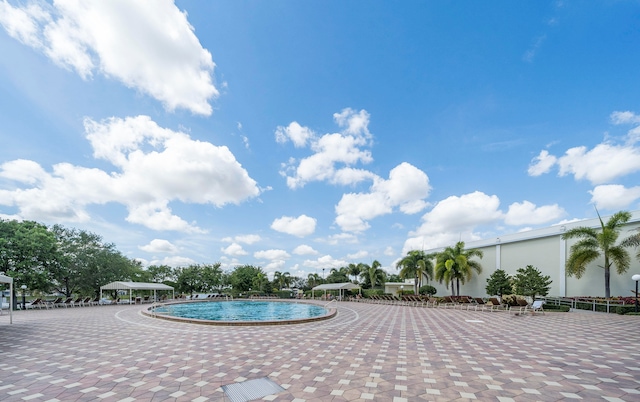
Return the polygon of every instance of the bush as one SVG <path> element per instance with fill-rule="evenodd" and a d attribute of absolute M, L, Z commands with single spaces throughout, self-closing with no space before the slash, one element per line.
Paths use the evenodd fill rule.
<path fill-rule="evenodd" d="M 544 304 L 542 308 L 546 311 L 565 312 L 569 312 L 570 310 L 570 306 L 564 305 L 563 305 Z"/>
<path fill-rule="evenodd" d="M 624 306 L 620 306 L 616 307 L 615 311 L 617 314 L 624 315 L 631 313 L 633 313 L 635 316 L 635 306 L 630 306 L 626 305 Z"/>
<path fill-rule="evenodd" d="M 636 315 L 640 316 L 640 312 L 636 313 L 634 310 L 634 312 L 630 312 L 625 314 L 626 315 Z"/>
<path fill-rule="evenodd" d="M 419 294 L 424 295 L 432 296 L 436 294 L 437 293 L 437 289 L 434 287 L 430 285 L 426 285 L 419 288 Z"/>
<path fill-rule="evenodd" d="M 384 290 L 382 289 L 363 289 L 362 292 L 363 297 L 368 298 L 369 298 L 373 295 L 378 296 L 384 295 Z"/>

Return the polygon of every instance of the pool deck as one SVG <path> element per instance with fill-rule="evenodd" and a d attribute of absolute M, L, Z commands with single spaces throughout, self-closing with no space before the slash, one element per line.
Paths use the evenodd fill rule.
<path fill-rule="evenodd" d="M 221 386 L 266 377 L 285 388 L 282 392 L 259 399 L 281 401 L 364 401 L 373 400 L 398 402 L 422 400 L 550 401 L 573 400 L 640 401 L 640 317 L 578 312 L 517 316 L 502 312 L 487 312 L 346 302 L 340 302 L 336 318 L 305 324 L 257 327 L 222 327 L 164 321 L 142 315 L 140 310 L 149 306 L 102 306 L 20 311 L 14 313 L 12 326 L 6 311 L 0 318 L 0 401 L 195 401 L 230 401 Z"/>

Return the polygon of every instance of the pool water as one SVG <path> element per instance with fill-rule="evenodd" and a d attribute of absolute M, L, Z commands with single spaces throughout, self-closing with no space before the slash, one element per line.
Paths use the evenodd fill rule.
<path fill-rule="evenodd" d="M 203 302 L 174 304 L 156 308 L 154 313 L 176 317 L 219 321 L 282 321 L 311 318 L 325 315 L 328 310 L 319 306 L 302 303 L 255 301 L 218 301 L 214 302 Z"/>

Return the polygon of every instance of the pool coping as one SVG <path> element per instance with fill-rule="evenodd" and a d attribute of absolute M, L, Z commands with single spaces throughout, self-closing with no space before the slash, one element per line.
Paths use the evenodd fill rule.
<path fill-rule="evenodd" d="M 142 314 L 149 317 L 170 321 L 203 325 L 224 326 L 263 326 L 286 325 L 291 325 L 307 323 L 326 320 L 330 319 L 336 316 L 337 312 L 337 308 L 331 308 L 320 306 L 327 310 L 326 314 L 319 316 L 307 318 L 284 320 L 256 321 L 220 321 L 191 318 L 178 317 L 155 313 L 152 310 L 159 305 L 153 305 L 141 310 Z M 313 303 L 308 303 L 301 301 L 289 302 L 285 300 L 268 300 L 272 302 L 305 304 L 318 305 Z M 183 301 L 174 301 L 167 303 L 161 305 L 183 304 L 196 302 L 196 300 L 187 300 Z M 226 302 L 226 300 L 197 300 L 199 302 Z"/>

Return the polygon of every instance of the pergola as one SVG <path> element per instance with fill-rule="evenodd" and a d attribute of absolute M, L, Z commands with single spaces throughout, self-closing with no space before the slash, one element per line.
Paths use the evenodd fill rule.
<path fill-rule="evenodd" d="M 13 278 L 0 274 L 0 283 L 9 283 L 10 289 L 9 306 L 10 324 L 12 324 L 13 297 Z M 2 306 L 0 304 L 0 311 Z"/>
<path fill-rule="evenodd" d="M 172 290 L 172 298 L 175 298 L 174 289 L 173 287 L 160 283 L 127 282 L 115 281 L 100 287 L 100 299 L 102 299 L 103 294 L 103 290 L 129 290 L 129 299 L 131 302 L 132 296 L 132 290 L 153 290 L 154 300 L 156 300 L 156 290 Z"/>
<path fill-rule="evenodd" d="M 360 289 L 360 286 L 347 281 L 346 283 L 335 283 L 325 284 L 319 285 L 313 288 L 312 289 L 312 299 L 314 296 L 314 291 L 319 290 L 324 291 L 324 295 L 326 298 L 326 290 L 340 290 L 340 299 L 342 299 L 343 294 L 343 290 Z"/>

